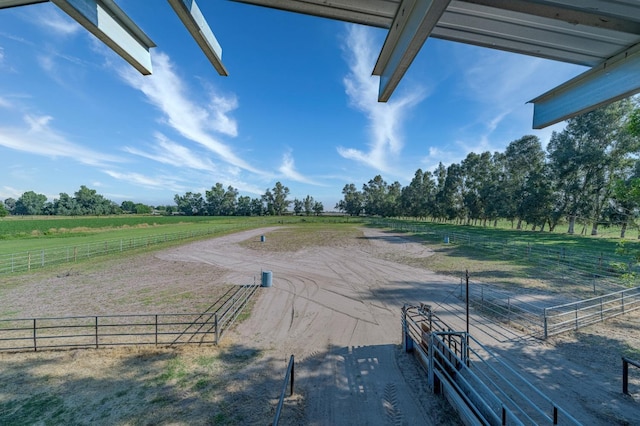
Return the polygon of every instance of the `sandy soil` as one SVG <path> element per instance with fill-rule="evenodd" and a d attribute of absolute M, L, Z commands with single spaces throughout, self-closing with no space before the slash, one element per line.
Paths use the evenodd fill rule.
<path fill-rule="evenodd" d="M 273 287 L 265 290 L 255 307 L 251 318 L 239 327 L 236 334 L 237 341 L 264 349 L 269 356 L 285 361 L 291 353 L 297 357 L 296 378 L 304 410 L 294 410 L 303 417 L 292 419 L 292 423 L 317 424 L 435 424 L 447 421 L 449 413 L 434 409 L 439 402 L 425 393 L 424 378 L 418 370 L 408 367 L 406 355 L 401 352 L 400 311 L 403 304 L 425 302 L 433 305 L 446 321 L 464 331 L 463 307 L 458 299 L 460 280 L 389 260 L 399 255 L 406 259 L 430 256 L 430 251 L 422 245 L 392 233 L 365 228 L 365 240 L 342 247 L 315 247 L 284 254 L 269 245 L 268 230 L 251 231 L 176 249 L 161 255 L 166 260 L 186 260 L 228 267 L 237 278 L 258 267 L 273 272 Z M 621 394 L 621 354 L 640 350 L 640 317 L 635 315 L 545 341 L 540 341 L 479 316 L 472 315 L 471 333 L 498 353 L 578 420 L 586 424 L 640 424 L 640 382 L 632 377 L 632 396 Z M 267 237 L 260 247 L 248 249 L 237 244 L 265 233 Z"/>
<path fill-rule="evenodd" d="M 159 297 L 142 304 L 136 294 L 149 298 L 152 289 L 168 295 L 174 287 L 184 294 L 180 311 L 192 311 L 194 306 L 208 304 L 207 287 L 260 280 L 260 270 L 272 270 L 274 287 L 261 289 L 251 317 L 225 337 L 225 349 L 260 355 L 225 385 L 228 408 L 240 409 L 229 401 L 240 400 L 244 410 L 254 411 L 242 417 L 249 423 L 265 424 L 273 413 L 290 354 L 295 356 L 295 394 L 286 401 L 281 424 L 330 425 L 362 425 L 459 424 L 458 420 L 445 403 L 427 390 L 425 374 L 401 348 L 400 312 L 404 304 L 428 303 L 451 325 L 464 331 L 464 306 L 459 299 L 460 279 L 442 275 L 414 266 L 415 260 L 432 254 L 429 248 L 395 233 L 364 228 L 362 237 L 288 250 L 281 246 L 283 238 L 274 238 L 277 228 L 264 228 L 198 242 L 131 259 L 122 269 L 56 277 L 3 290 L 3 309 L 21 313 L 20 317 L 39 316 L 43 305 L 58 315 L 140 312 L 176 310 L 174 297 L 165 305 Z M 621 354 L 640 354 L 640 315 L 632 315 L 542 342 L 483 317 L 471 315 L 471 333 L 495 351 L 584 425 L 640 424 L 640 371 L 631 371 L 630 396 L 621 394 Z M 0 361 L 15 365 L 15 358 L 0 356 Z M 105 283 L 98 288 L 86 285 L 94 280 Z M 174 424 L 198 424 L 193 420 Z M 137 288 L 135 293 L 127 293 L 126 288 Z M 90 360 L 95 355 L 79 355 Z"/>

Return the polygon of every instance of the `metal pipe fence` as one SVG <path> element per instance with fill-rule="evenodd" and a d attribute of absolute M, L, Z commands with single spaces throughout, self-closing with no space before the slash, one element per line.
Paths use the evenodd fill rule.
<path fill-rule="evenodd" d="M 385 227 L 406 232 L 436 236 L 438 240 L 445 241 L 449 244 L 468 245 L 499 256 L 503 258 L 508 257 L 525 261 L 541 266 L 546 270 L 560 277 L 571 278 L 574 283 L 582 283 L 586 290 L 597 291 L 608 293 L 623 288 L 621 277 L 624 273 L 634 270 L 635 261 L 628 256 L 583 250 L 573 250 L 567 247 L 525 243 L 507 239 L 487 238 L 467 233 L 443 231 L 431 226 L 427 223 L 413 223 L 401 221 L 379 220 L 371 222 L 373 226 Z"/>
<path fill-rule="evenodd" d="M 226 225 L 225 227 L 201 229 L 136 237 L 107 240 L 69 246 L 57 247 L 0 255 L 0 274 L 30 271 L 47 266 L 77 262 L 78 260 L 118 253 L 176 241 L 181 241 L 214 234 L 231 229 Z M 238 225 L 232 229 L 246 228 L 242 225 Z"/>
<path fill-rule="evenodd" d="M 295 375 L 294 366 L 294 355 L 291 355 L 289 361 L 279 400 L 272 425 L 277 426 L 279 422 L 282 410 L 284 404 L 284 400 L 286 392 L 288 385 L 290 385 L 290 392 L 289 396 L 292 396 L 294 393 L 294 379 Z"/>
<path fill-rule="evenodd" d="M 230 328 L 259 286 L 255 285 L 247 285 L 230 297 L 225 304 L 216 311 L 211 313 L 141 314 L 57 317 L 21 319 L 0 319 L 0 351 L 34 351 L 67 348 L 93 348 L 140 345 L 168 346 L 180 344 L 218 344 L 225 332 Z"/>
<path fill-rule="evenodd" d="M 428 305 L 404 306 L 402 316 L 403 340 L 406 351 L 411 351 L 418 355 L 429 376 L 429 385 L 433 391 L 446 393 L 448 401 L 455 405 L 459 414 L 471 423 L 512 425 L 531 424 L 580 424 L 574 417 L 532 384 L 513 367 L 492 353 L 490 349 L 466 332 L 454 331 L 435 314 Z"/>
<path fill-rule="evenodd" d="M 640 287 L 636 287 L 601 296 L 579 301 L 545 308 L 543 318 L 544 338 L 549 336 L 572 330 L 577 330 L 581 327 L 604 321 L 606 319 L 611 318 L 640 309 Z"/>
<path fill-rule="evenodd" d="M 633 366 L 640 369 L 640 362 L 632 360 L 626 357 L 622 357 L 623 368 L 622 379 L 622 388 L 623 394 L 629 394 L 628 387 L 628 372 L 629 364 Z"/>

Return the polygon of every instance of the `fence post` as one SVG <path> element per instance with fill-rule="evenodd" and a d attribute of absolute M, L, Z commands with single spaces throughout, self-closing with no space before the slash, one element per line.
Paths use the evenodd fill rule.
<path fill-rule="evenodd" d="M 45 254 L 44 249 L 42 249 L 41 254 L 41 266 L 44 267 L 45 261 Z"/>
<path fill-rule="evenodd" d="M 579 329 L 578 314 L 578 307 L 576 304 L 575 309 L 575 330 L 577 330 Z"/>
<path fill-rule="evenodd" d="M 29 272 L 31 269 L 31 254 L 32 253 L 28 252 L 28 268 L 27 268 Z"/>
<path fill-rule="evenodd" d="M 217 311 L 214 315 L 214 319 L 215 337 L 215 344 L 218 345 L 219 343 L 219 329 L 218 316 Z"/>
<path fill-rule="evenodd" d="M 545 307 L 543 312 L 544 318 L 543 324 L 544 328 L 544 338 L 547 339 L 548 335 L 548 321 L 547 312 L 547 308 Z"/>
<path fill-rule="evenodd" d="M 158 344 L 158 316 L 156 313 L 155 318 L 155 346 L 159 345 Z"/>
<path fill-rule="evenodd" d="M 34 348 L 34 352 L 37 352 L 37 342 L 36 325 L 36 321 L 37 321 L 34 317 L 33 322 L 33 336 Z"/>
<path fill-rule="evenodd" d="M 96 316 L 95 319 L 95 346 L 97 350 L 99 346 L 98 339 L 99 341 L 98 332 L 98 316 Z"/>
<path fill-rule="evenodd" d="M 624 313 L 625 312 L 624 307 L 624 290 L 621 294 L 621 303 L 622 313 Z"/>
<path fill-rule="evenodd" d="M 623 394 L 628 394 L 628 364 L 627 360 L 623 357 L 622 356 L 623 370 L 623 375 L 622 379 L 623 387 Z"/>

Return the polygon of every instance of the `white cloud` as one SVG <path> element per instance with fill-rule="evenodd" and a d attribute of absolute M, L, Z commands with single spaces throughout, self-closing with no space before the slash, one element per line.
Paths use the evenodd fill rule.
<path fill-rule="evenodd" d="M 54 119 L 50 116 L 41 116 L 25 115 L 24 120 L 26 125 L 22 127 L 0 127 L 0 145 L 15 150 L 53 158 L 62 157 L 70 158 L 82 164 L 97 166 L 113 163 L 120 163 L 125 161 L 121 158 L 105 154 L 83 147 L 72 142 L 49 124 Z"/>
<path fill-rule="evenodd" d="M 290 151 L 283 155 L 282 163 L 278 170 L 282 173 L 283 176 L 289 179 L 299 182 L 314 185 L 319 185 L 312 180 L 307 178 L 297 171 L 295 170 L 295 166 L 293 157 Z"/>
<path fill-rule="evenodd" d="M 65 14 L 59 11 L 57 7 L 50 6 L 47 9 L 41 8 L 33 12 L 34 20 L 38 25 L 47 29 L 55 33 L 55 34 L 64 36 L 73 35 L 84 29 L 80 25 Z"/>
<path fill-rule="evenodd" d="M 156 52 L 153 63 L 154 73 L 150 76 L 143 76 L 129 67 L 119 69 L 119 73 L 124 80 L 134 88 L 142 91 L 150 103 L 159 109 L 163 114 L 167 124 L 187 139 L 199 144 L 218 155 L 225 162 L 242 169 L 259 174 L 265 173 L 253 167 L 235 154 L 231 148 L 211 133 L 216 132 L 232 136 L 237 136 L 237 126 L 235 121 L 227 114 L 238 106 L 234 97 L 213 96 L 207 108 L 191 101 L 193 97 L 188 94 L 184 84 L 174 70 L 169 57 L 165 54 Z"/>
<path fill-rule="evenodd" d="M 127 147 L 123 148 L 126 152 L 156 161 L 164 164 L 168 164 L 177 167 L 184 167 L 201 170 L 211 170 L 217 167 L 209 159 L 195 153 L 190 150 L 186 147 L 170 140 L 163 134 L 156 132 L 155 136 L 155 142 L 151 148 L 151 152 L 146 152 L 137 148 L 131 147 Z"/>
<path fill-rule="evenodd" d="M 379 79 L 371 76 L 377 55 L 377 51 L 374 46 L 371 30 L 361 26 L 349 25 L 345 45 L 350 72 L 343 80 L 348 98 L 351 106 L 360 111 L 366 116 L 369 122 L 370 137 L 369 150 L 365 151 L 354 148 L 339 147 L 338 152 L 342 157 L 360 162 L 382 172 L 389 172 L 393 169 L 392 160 L 398 157 L 403 148 L 402 125 L 410 110 L 425 98 L 425 91 L 420 88 L 414 88 L 409 94 L 395 93 L 392 99 L 386 103 L 377 102 Z"/>
<path fill-rule="evenodd" d="M 150 189 L 159 190 L 169 190 L 175 192 L 179 192 L 184 191 L 183 186 L 179 184 L 176 180 L 165 176 L 158 176 L 152 177 L 144 175 L 143 174 L 134 172 L 124 173 L 112 170 L 103 170 L 104 173 L 115 179 Z"/>

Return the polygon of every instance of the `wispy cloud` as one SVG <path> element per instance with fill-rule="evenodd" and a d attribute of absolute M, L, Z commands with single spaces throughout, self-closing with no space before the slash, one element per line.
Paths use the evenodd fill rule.
<path fill-rule="evenodd" d="M 179 192 L 184 191 L 184 186 L 180 184 L 177 180 L 166 176 L 149 176 L 135 172 L 129 172 L 125 173 L 107 169 L 108 170 L 103 170 L 104 173 L 117 180 L 128 182 L 135 185 L 155 190 L 169 190 L 175 192 Z"/>
<path fill-rule="evenodd" d="M 282 175 L 288 179 L 302 183 L 314 185 L 319 185 L 319 184 L 308 178 L 304 176 L 295 169 L 294 159 L 291 151 L 287 151 L 283 156 L 282 163 L 278 170 L 279 170 Z"/>
<path fill-rule="evenodd" d="M 360 162 L 382 172 L 391 172 L 393 168 L 391 161 L 399 155 L 404 145 L 402 130 L 404 119 L 412 108 L 425 98 L 426 92 L 420 88 L 416 88 L 410 93 L 395 93 L 393 99 L 386 103 L 381 103 L 377 101 L 379 79 L 371 76 L 372 71 L 377 57 L 377 51 L 372 42 L 373 37 L 370 29 L 361 26 L 349 25 L 344 46 L 350 71 L 344 79 L 345 89 L 351 106 L 360 111 L 366 116 L 369 122 L 370 137 L 369 150 L 365 151 L 354 148 L 339 147 L 338 152 L 342 157 Z"/>
<path fill-rule="evenodd" d="M 225 162 L 237 167 L 254 173 L 265 174 L 253 167 L 234 153 L 230 146 L 218 139 L 213 133 L 221 133 L 233 137 L 237 136 L 237 123 L 227 114 L 237 107 L 237 101 L 234 96 L 226 97 L 219 95 L 213 95 L 206 107 L 193 102 L 184 84 L 175 71 L 169 57 L 164 53 L 156 52 L 153 58 L 154 73 L 150 76 L 142 76 L 130 67 L 119 68 L 119 74 L 130 86 L 141 91 L 146 97 L 148 101 L 162 112 L 164 122 L 185 138 L 203 146 L 217 155 Z"/>
<path fill-rule="evenodd" d="M 167 137 L 159 132 L 154 135 L 155 143 L 150 147 L 151 153 L 134 147 L 124 147 L 123 150 L 129 153 L 159 162 L 177 167 L 185 167 L 200 170 L 212 170 L 216 168 L 212 161 L 195 153 L 186 147 L 168 139 Z"/>
<path fill-rule="evenodd" d="M 56 7 L 51 6 L 50 8 L 34 11 L 32 16 L 35 22 L 38 26 L 43 27 L 58 35 L 66 36 L 75 34 L 84 30 L 79 24 L 62 12 Z"/>
<path fill-rule="evenodd" d="M 489 146 L 493 144 L 499 147 L 510 141 L 498 140 L 499 135 L 494 135 L 495 130 L 520 129 L 527 133 L 536 134 L 544 140 L 552 131 L 535 131 L 531 130 L 532 108 L 526 102 L 583 71 L 584 67 L 568 64 L 564 64 L 539 58 L 467 46 L 457 47 L 460 64 L 464 63 L 461 86 L 471 107 L 475 104 L 475 123 L 471 123 L 477 135 L 479 128 L 482 135 L 478 140 Z"/>
<path fill-rule="evenodd" d="M 102 166 L 112 163 L 123 163 L 124 159 L 95 151 L 69 141 L 64 135 L 49 125 L 53 118 L 49 116 L 43 116 L 25 115 L 24 120 L 25 124 L 21 127 L 0 127 L 0 146 L 24 152 L 53 158 L 62 157 L 70 158 L 80 163 L 95 166 Z"/>

